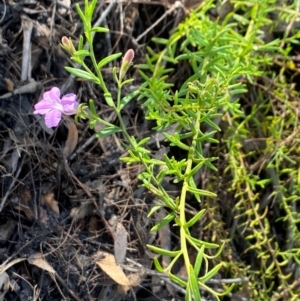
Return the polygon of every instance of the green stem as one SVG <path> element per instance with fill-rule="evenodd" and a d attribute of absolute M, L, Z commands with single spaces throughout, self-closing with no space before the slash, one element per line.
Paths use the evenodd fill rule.
<path fill-rule="evenodd" d="M 90 57 L 92 61 L 92 63 L 98 78 L 99 78 L 100 84 L 99 84 L 103 90 L 104 92 L 104 94 L 109 94 L 110 96 L 110 93 L 107 88 L 103 79 L 102 73 L 98 67 L 98 65 L 95 56 L 93 45 L 93 35 L 90 31 L 89 34 L 88 40 L 90 44 Z"/>
<path fill-rule="evenodd" d="M 196 142 L 199 135 L 200 123 L 201 113 L 199 110 L 196 115 L 195 125 L 194 127 L 196 130 L 193 136 L 192 145 L 189 150 L 187 163 L 184 178 L 183 185 L 180 197 L 179 209 L 180 219 L 180 232 L 181 250 L 183 255 L 186 268 L 188 274 L 189 274 L 190 268 L 191 263 L 190 262 L 187 246 L 186 229 L 184 226 L 186 224 L 185 207 L 186 201 L 186 197 L 189 185 L 189 180 L 191 176 L 190 173 L 192 169 L 193 160 L 195 153 Z"/>

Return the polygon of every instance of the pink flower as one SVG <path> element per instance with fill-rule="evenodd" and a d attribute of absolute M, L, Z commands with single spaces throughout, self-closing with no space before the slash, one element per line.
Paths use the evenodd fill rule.
<path fill-rule="evenodd" d="M 43 99 L 34 106 L 35 109 L 34 114 L 38 114 L 45 115 L 45 123 L 48 128 L 55 127 L 58 125 L 62 117 L 62 114 L 68 115 L 72 115 L 77 113 L 78 102 L 76 100 L 76 96 L 74 93 L 66 94 L 61 98 L 60 96 L 61 92 L 59 88 L 53 87 L 50 91 L 43 93 Z"/>

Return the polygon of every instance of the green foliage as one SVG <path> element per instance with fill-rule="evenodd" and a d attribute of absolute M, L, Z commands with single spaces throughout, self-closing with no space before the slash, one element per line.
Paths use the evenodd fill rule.
<path fill-rule="evenodd" d="M 77 4 L 77 9 L 85 28 L 85 37 L 80 37 L 79 48 L 71 58 L 82 65 L 84 71 L 66 67 L 70 73 L 99 85 L 103 90 L 107 104 L 115 110 L 119 121 L 118 127 L 98 118 L 92 100 L 90 106 L 91 113 L 87 113 L 86 106 L 81 106 L 77 117 L 89 118 L 91 127 L 98 121 L 107 127 L 97 134 L 101 137 L 121 131 L 127 142 L 128 156 L 122 160 L 129 164 L 139 163 L 145 167 L 138 179 L 161 201 L 149 211 L 149 216 L 164 206 L 168 211 L 166 217 L 155 225 L 152 230 L 156 230 L 170 223 L 179 228 L 180 246 L 179 250 L 165 250 L 157 246 L 147 246 L 156 254 L 170 257 L 170 264 L 164 269 L 156 257 L 154 263 L 158 271 L 168 274 L 171 280 L 185 288 L 187 300 L 201 300 L 202 291 L 210 293 L 218 300 L 233 289 L 233 285 L 223 285 L 222 290 L 212 289 L 207 283 L 213 276 L 227 273 L 232 277 L 249 277 L 246 287 L 252 300 L 278 300 L 284 295 L 290 300 L 298 300 L 299 289 L 291 269 L 293 264 L 299 265 L 299 246 L 300 234 L 298 228 L 300 216 L 296 208 L 300 198 L 299 125 L 299 105 L 296 100 L 297 92 L 286 76 L 286 72 L 296 69 L 289 54 L 293 44 L 298 43 L 299 33 L 290 32 L 290 25 L 298 21 L 294 4 L 277 6 L 278 1 L 270 0 L 231 1 L 231 10 L 221 19 L 214 20 L 209 16 L 215 1 L 204 0 L 197 11 L 193 11 L 172 33 L 169 39 L 154 38 L 161 50 L 158 54 L 149 48 L 144 64 L 137 66 L 144 81 L 139 90 L 121 98 L 121 89 L 132 80 L 122 81 L 123 76 L 118 76 L 115 68 L 112 73 L 118 88 L 117 98 L 115 102 L 103 80 L 101 68 L 121 55 L 111 55 L 98 63 L 92 49 L 94 32 L 106 32 L 104 28 L 92 28 L 91 21 L 96 1 L 90 3 L 86 0 L 84 12 Z M 139 141 L 129 135 L 123 122 L 121 110 L 137 95 L 146 112 L 146 118 L 156 122 L 155 130 L 163 132 L 167 143 L 181 150 L 186 157 L 179 159 L 165 155 L 163 159 L 153 158 L 146 146 L 149 137 Z M 218 171 L 225 180 L 221 189 L 228 192 L 228 205 L 232 204 L 235 219 L 230 236 L 223 227 L 220 210 L 216 203 L 217 176 Z M 287 244 L 279 243 L 270 223 L 270 213 L 271 203 L 276 203 L 276 208 L 283 213 L 277 223 L 288 228 Z M 235 254 L 233 239 L 236 235 L 242 238 L 245 254 L 253 257 L 253 263 L 246 265 L 240 260 L 230 260 Z M 166 192 L 162 183 L 166 176 L 173 178 L 174 183 L 180 183 L 182 188 L 179 196 L 175 198 Z M 187 216 L 186 205 L 189 194 L 204 207 L 193 217 Z M 191 72 L 177 87 L 168 79 L 186 65 Z M 203 221 L 205 217 L 208 221 L 203 228 L 211 241 L 206 241 L 195 235 L 194 227 Z M 183 279 L 175 274 L 174 267 L 177 262 L 184 262 L 187 278 Z M 281 28 L 284 23 L 287 27 L 279 39 L 268 39 L 267 35 Z M 208 184 L 199 189 L 199 175 L 204 172 L 209 179 Z M 225 167 L 217 169 L 215 165 L 221 152 L 225 158 Z M 246 145 L 250 139 L 264 142 L 261 146 Z M 94 70 L 90 69 L 84 62 L 85 57 L 90 57 Z M 218 150 L 213 153 L 205 149 L 204 145 L 213 145 Z M 90 50 L 83 49 L 83 39 L 88 41 Z M 177 128 L 172 136 L 168 130 L 171 126 Z M 275 72 L 274 63 L 280 67 L 280 72 Z M 197 254 L 194 261 L 190 255 Z M 223 6 L 218 2 L 218 11 Z M 123 70 L 127 70 L 128 66 L 123 65 Z"/>
<path fill-rule="evenodd" d="M 267 33 L 284 22 L 295 22 L 296 12 L 294 7 L 274 7 L 275 1 L 233 1 L 235 9 L 225 17 L 223 22 L 212 21 L 207 12 L 212 6 L 212 1 L 204 1 L 198 12 L 191 12 L 190 16 L 179 25 L 168 40 L 155 39 L 164 49 L 159 53 L 155 53 L 150 49 L 145 64 L 140 66 L 145 83 L 141 89 L 141 95 L 145 100 L 143 104 L 147 112 L 146 118 L 157 122 L 156 130 L 166 130 L 170 125 L 177 124 L 176 135 L 164 134 L 169 143 L 187 151 L 187 166 L 190 158 L 194 167 L 194 172 L 179 170 L 176 161 L 168 167 L 178 182 L 183 181 L 183 192 L 186 184 L 199 201 L 206 193 L 199 194 L 193 180 L 186 178 L 206 167 L 213 171 L 213 157 L 204 160 L 203 143 L 214 143 L 219 126 L 215 121 L 220 113 L 223 117 L 223 122 L 226 122 L 225 131 L 228 165 L 224 170 L 224 176 L 232 178 L 228 191 L 232 192 L 235 197 L 234 209 L 237 227 L 231 232 L 244 233 L 247 253 L 254 253 L 259 262 L 259 269 L 240 270 L 239 263 L 225 262 L 225 251 L 219 260 L 226 266 L 237 271 L 231 276 L 248 276 L 250 280 L 248 284 L 249 294 L 256 300 L 273 300 L 282 294 L 287 294 L 291 300 L 295 300 L 300 296 L 289 269 L 299 253 L 299 248 L 292 248 L 300 238 L 298 228 L 299 214 L 296 210 L 296 202 L 300 199 L 299 182 L 299 148 L 295 139 L 299 140 L 298 111 L 294 109 L 296 103 L 291 99 L 298 94 L 287 82 L 283 74 L 294 64 L 283 64 L 279 77 L 271 70 L 276 56 L 290 62 L 289 53 L 292 43 L 298 43 L 299 33 L 295 32 L 293 36 L 267 42 L 263 38 Z M 276 233 L 271 231 L 268 213 L 268 207 L 262 208 L 262 202 L 266 192 L 265 187 L 271 185 L 275 188 L 268 197 L 276 201 L 285 215 L 276 221 L 288 223 L 289 243 L 281 248 L 275 238 Z M 175 72 L 181 61 L 188 62 L 194 73 L 186 79 L 175 93 L 167 77 Z M 188 256 L 184 257 L 190 283 L 185 283 L 187 290 L 187 298 L 200 298 L 193 290 L 189 290 L 190 285 L 195 287 L 195 279 Z M 255 151 L 245 151 L 243 142 L 254 137 L 258 139 L 265 137 L 266 147 Z M 250 113 L 246 113 L 239 98 L 251 97 L 253 89 L 257 94 Z M 188 254 L 187 244 L 197 247 L 185 231 L 180 232 L 182 254 Z M 184 229 L 185 215 L 180 209 L 186 197 L 181 195 L 179 202 L 179 225 Z M 263 166 L 256 166 L 258 173 L 250 169 L 248 162 L 259 157 Z M 262 77 L 274 90 L 268 93 L 268 88 L 257 83 Z M 191 134 L 196 127 L 199 131 L 197 138 Z M 203 285 L 204 276 L 197 279 L 199 286 Z M 275 22 L 271 19 L 271 12 L 279 17 Z M 274 286 L 275 281 L 279 281 L 280 285 L 277 290 Z M 210 227 L 212 231 L 217 222 L 212 222 Z M 242 83 L 248 82 L 249 92 Z M 188 136 L 190 140 L 188 144 L 183 143 Z M 236 252 L 226 245 L 230 253 Z M 207 128 L 206 132 L 202 133 L 200 128 Z M 269 115 L 265 120 L 260 115 Z M 213 206 L 208 207 L 210 211 L 214 210 Z M 223 227 L 219 220 L 218 228 Z M 265 169 L 264 174 L 259 168 Z M 263 188 L 258 193 L 258 187 Z M 214 213 L 210 219 L 215 219 Z"/>

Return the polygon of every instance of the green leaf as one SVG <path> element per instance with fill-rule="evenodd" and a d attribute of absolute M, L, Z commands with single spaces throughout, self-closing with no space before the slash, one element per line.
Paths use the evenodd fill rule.
<path fill-rule="evenodd" d="M 158 254 L 169 257 L 173 258 L 174 257 L 178 256 L 181 252 L 181 250 L 174 251 L 170 251 L 150 245 L 147 245 L 148 248 L 152 251 Z"/>
<path fill-rule="evenodd" d="M 157 181 L 160 183 L 162 182 L 166 175 L 168 171 L 169 170 L 163 169 L 162 168 L 156 176 Z"/>
<path fill-rule="evenodd" d="M 90 120 L 89 127 L 90 129 L 94 129 L 96 122 L 96 120 L 92 120 L 91 122 Z"/>
<path fill-rule="evenodd" d="M 135 80 L 133 79 L 129 78 L 131 79 L 127 79 L 123 81 L 122 82 L 121 87 L 122 87 L 133 82 Z"/>
<path fill-rule="evenodd" d="M 185 301 L 193 301 L 192 294 L 192 292 L 190 286 L 187 286 L 186 290 Z"/>
<path fill-rule="evenodd" d="M 113 107 L 115 107 L 115 105 L 113 101 L 112 96 L 110 93 L 104 93 L 105 100 L 108 106 Z"/>
<path fill-rule="evenodd" d="M 72 55 L 76 56 L 80 56 L 78 57 L 85 56 L 89 56 L 90 54 L 91 53 L 87 50 L 81 49 L 83 50 L 79 50 L 77 51 Z"/>
<path fill-rule="evenodd" d="M 195 262 L 194 267 L 194 271 L 197 278 L 200 272 L 201 267 L 203 259 L 205 247 L 203 244 L 198 252 Z"/>
<path fill-rule="evenodd" d="M 140 180 L 151 180 L 152 179 L 152 175 L 147 172 L 143 172 L 139 174 L 138 177 Z"/>
<path fill-rule="evenodd" d="M 202 247 L 203 245 L 207 248 L 211 248 L 214 249 L 219 248 L 219 245 L 218 244 L 204 241 L 198 239 L 189 235 L 187 235 L 186 238 L 192 243 L 199 247 Z"/>
<path fill-rule="evenodd" d="M 175 218 L 176 214 L 177 213 L 173 212 L 171 213 L 166 216 L 159 222 L 153 227 L 152 226 L 151 232 L 157 231 L 158 230 L 164 226 L 168 224 Z"/>
<path fill-rule="evenodd" d="M 91 99 L 89 99 L 89 107 L 91 111 L 94 116 L 98 116 L 97 113 L 94 103 L 95 102 Z"/>
<path fill-rule="evenodd" d="M 209 280 L 217 273 L 218 273 L 218 272 L 223 265 L 221 264 L 223 263 L 220 263 L 217 265 L 211 270 L 203 276 L 197 279 L 202 283 L 204 283 Z"/>
<path fill-rule="evenodd" d="M 187 190 L 195 194 L 197 194 L 201 196 L 214 197 L 216 197 L 216 194 L 205 190 L 203 190 L 189 186 L 188 185 Z"/>
<path fill-rule="evenodd" d="M 187 287 L 187 285 L 186 281 L 185 281 L 182 279 L 176 276 L 170 272 L 169 273 L 168 275 L 169 277 L 173 282 L 178 284 L 183 287 Z"/>
<path fill-rule="evenodd" d="M 199 221 L 206 211 L 206 209 L 203 209 L 200 211 L 192 218 L 185 224 L 184 223 L 184 228 L 189 228 L 194 225 L 197 221 Z"/>
<path fill-rule="evenodd" d="M 158 38 L 154 38 L 156 37 L 152 38 L 153 42 L 164 45 L 168 45 L 167 44 L 169 40 L 168 39 Z"/>
<path fill-rule="evenodd" d="M 109 29 L 108 28 L 100 27 L 93 27 L 91 30 L 91 32 L 94 32 L 105 33 L 109 32 Z"/>
<path fill-rule="evenodd" d="M 188 273 L 189 279 L 189 284 L 192 294 L 192 295 L 196 301 L 201 301 L 201 297 L 198 282 L 197 277 L 193 268 L 192 265 L 190 265 L 189 270 L 189 275 Z"/>
<path fill-rule="evenodd" d="M 78 50 L 82 50 L 83 48 L 83 36 L 81 35 L 80 34 L 78 46 Z"/>
<path fill-rule="evenodd" d="M 89 27 L 89 26 L 88 22 L 80 7 L 78 3 L 76 3 L 76 8 L 77 12 L 79 15 L 84 24 L 84 27 L 86 31 Z"/>
<path fill-rule="evenodd" d="M 83 61 L 82 58 L 75 56 L 71 56 L 71 60 L 72 60 L 77 63 L 81 65 L 82 65 Z"/>
<path fill-rule="evenodd" d="M 142 146 L 142 145 L 147 143 L 151 138 L 149 137 L 145 137 L 147 138 L 144 138 L 138 142 L 136 146 L 140 146 L 138 147 Z"/>
<path fill-rule="evenodd" d="M 136 146 L 134 149 L 134 151 L 143 155 L 147 155 L 150 154 L 151 152 L 151 151 L 143 147 Z M 147 158 L 145 157 L 142 159 L 145 161 L 149 161 L 149 157 L 147 156 Z"/>
<path fill-rule="evenodd" d="M 92 0 L 91 4 L 88 6 L 88 15 L 90 20 L 92 20 L 93 15 L 96 5 L 98 1 L 99 0 Z"/>
<path fill-rule="evenodd" d="M 164 270 L 160 264 L 160 263 L 156 257 L 153 259 L 153 262 L 157 271 L 161 273 L 164 273 Z"/>
<path fill-rule="evenodd" d="M 189 184 L 192 189 L 197 189 L 197 187 L 194 180 L 194 177 L 189 174 L 186 176 L 190 177 L 188 181 Z M 201 202 L 200 197 L 200 195 L 196 193 L 194 195 L 197 201 L 200 202 Z"/>
<path fill-rule="evenodd" d="M 158 210 L 162 208 L 164 206 L 160 205 L 155 205 L 157 206 L 153 206 L 150 210 L 147 216 L 149 217 Z"/>
<path fill-rule="evenodd" d="M 121 128 L 120 128 L 116 126 L 110 126 L 112 127 L 107 127 L 104 129 L 96 133 L 96 137 L 99 138 L 105 137 L 122 131 Z"/>
<path fill-rule="evenodd" d="M 85 10 L 84 13 L 86 17 L 88 17 L 89 9 L 89 0 L 84 0 L 84 6 Z"/>
<path fill-rule="evenodd" d="M 89 72 L 82 70 L 70 67 L 65 67 L 66 70 L 70 73 L 80 78 L 92 81 L 98 83 L 98 78 L 94 75 L 89 73 Z"/>
<path fill-rule="evenodd" d="M 100 69 L 104 67 L 104 66 L 117 59 L 123 54 L 121 53 L 116 53 L 118 54 L 113 54 L 109 56 L 106 57 L 100 61 L 97 65 L 98 68 Z"/>

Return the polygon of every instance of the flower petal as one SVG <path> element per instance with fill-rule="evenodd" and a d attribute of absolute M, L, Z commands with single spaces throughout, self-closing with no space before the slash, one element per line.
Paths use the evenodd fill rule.
<path fill-rule="evenodd" d="M 63 111 L 63 107 L 60 100 L 60 89 L 56 87 L 54 87 L 49 91 L 45 92 L 43 95 L 43 99 L 35 105 L 35 109 L 34 114 L 43 114 L 41 115 L 47 114 L 50 110 L 55 109 L 61 111 Z"/>
<path fill-rule="evenodd" d="M 50 103 L 44 100 L 41 100 L 41 101 L 36 104 L 35 104 L 34 108 L 35 108 L 34 114 L 39 114 L 43 115 L 48 113 L 49 111 L 53 109 L 53 103 L 50 102 Z"/>
<path fill-rule="evenodd" d="M 77 110 L 77 108 L 79 104 L 76 100 L 76 96 L 74 93 L 70 93 L 63 96 L 61 100 L 61 103 L 63 107 L 63 113 L 69 115 L 76 114 Z"/>
<path fill-rule="evenodd" d="M 45 115 L 45 123 L 48 128 L 55 127 L 58 125 L 61 119 L 62 115 L 61 111 L 55 109 L 50 111 Z"/>
<path fill-rule="evenodd" d="M 54 87 L 49 91 L 45 92 L 43 95 L 43 100 L 47 101 L 48 102 L 57 103 L 61 103 L 60 99 L 60 95 L 61 93 L 59 88 L 55 87 Z"/>

